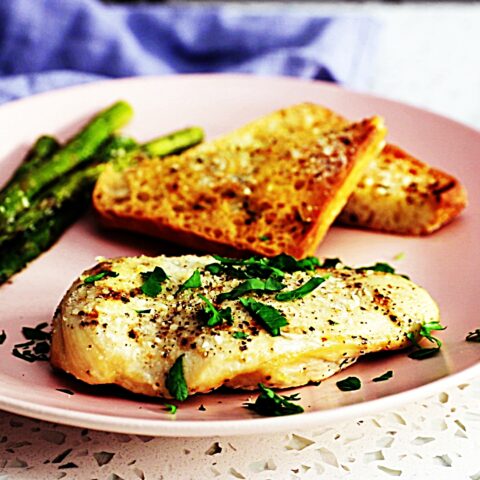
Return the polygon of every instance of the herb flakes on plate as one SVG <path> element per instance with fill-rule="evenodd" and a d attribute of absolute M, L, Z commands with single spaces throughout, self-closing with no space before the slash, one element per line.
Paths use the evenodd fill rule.
<path fill-rule="evenodd" d="M 290 396 L 279 395 L 269 388 L 265 387 L 263 384 L 259 383 L 258 386 L 261 392 L 254 403 L 245 403 L 243 407 L 254 411 L 260 415 L 265 416 L 282 416 L 303 413 L 304 411 L 303 406 L 293 403 L 300 400 L 299 394 L 290 395 Z"/>

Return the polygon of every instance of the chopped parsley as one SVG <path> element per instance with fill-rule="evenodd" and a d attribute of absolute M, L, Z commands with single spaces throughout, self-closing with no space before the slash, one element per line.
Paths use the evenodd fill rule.
<path fill-rule="evenodd" d="M 245 332 L 241 331 L 237 331 L 232 334 L 232 336 L 233 338 L 238 339 L 244 339 L 248 338 L 248 336 Z"/>
<path fill-rule="evenodd" d="M 5 330 L 2 330 L 1 334 L 0 335 L 0 345 L 1 345 L 5 342 L 6 338 L 6 335 Z"/>
<path fill-rule="evenodd" d="M 310 279 L 305 283 L 296 289 L 289 291 L 279 293 L 275 296 L 276 300 L 281 301 L 289 301 L 297 299 L 302 298 L 313 291 L 325 281 L 328 277 L 327 275 L 323 277 L 314 277 Z"/>
<path fill-rule="evenodd" d="M 480 343 L 480 328 L 472 332 L 469 332 L 466 337 L 465 340 L 471 342 L 475 342 Z M 0 342 L 1 344 L 1 340 Z"/>
<path fill-rule="evenodd" d="M 199 315 L 200 319 L 203 320 L 206 325 L 212 327 L 223 323 L 224 319 L 228 324 L 233 324 L 233 319 L 230 307 L 222 309 L 217 309 L 208 298 L 200 294 L 198 296 L 206 303 L 202 310 L 200 310 Z"/>
<path fill-rule="evenodd" d="M 183 361 L 184 353 L 178 357 L 168 373 L 165 382 L 166 387 L 171 395 L 178 401 L 184 401 L 188 396 L 188 387 L 185 380 L 183 370 Z"/>
<path fill-rule="evenodd" d="M 283 278 L 286 273 L 292 273 L 296 271 L 306 271 L 313 270 L 321 265 L 319 261 L 316 257 L 308 257 L 301 260 L 297 260 L 293 257 L 284 253 L 271 258 L 263 257 L 252 257 L 245 259 L 236 259 L 212 255 L 220 264 L 210 264 L 205 268 L 213 274 L 222 274 L 235 278 L 267 278 L 272 277 Z M 213 265 L 222 265 L 218 266 L 213 267 Z M 231 268 L 224 268 L 227 266 Z"/>
<path fill-rule="evenodd" d="M 176 295 L 187 289 L 193 289 L 198 288 L 202 286 L 201 276 L 199 271 L 198 269 L 194 271 L 194 272 L 179 288 L 175 294 Z"/>
<path fill-rule="evenodd" d="M 394 274 L 396 274 L 396 272 L 394 268 L 388 264 L 384 262 L 378 262 L 371 266 L 355 268 L 355 271 L 360 272 L 367 270 L 372 271 L 389 273 Z M 408 280 L 409 280 L 409 276 L 402 274 L 397 274 L 398 275 Z"/>
<path fill-rule="evenodd" d="M 388 264 L 383 262 L 378 262 L 373 265 L 374 266 L 360 267 L 359 267 L 354 270 L 359 271 L 370 270 L 380 272 L 390 273 L 394 274 L 395 273 L 395 269 Z"/>
<path fill-rule="evenodd" d="M 318 267 L 320 267 L 320 263 L 318 258 L 312 256 L 299 260 L 297 260 L 293 257 L 284 253 L 273 257 L 269 260 L 269 265 L 279 269 L 285 272 L 292 273 L 298 271 L 308 271 L 313 270 Z"/>
<path fill-rule="evenodd" d="M 60 388 L 55 389 L 60 392 L 64 393 L 68 395 L 74 395 L 74 392 L 68 389 Z"/>
<path fill-rule="evenodd" d="M 173 415 L 174 414 L 175 414 L 178 408 L 177 406 L 172 404 L 166 404 L 168 403 L 164 404 L 164 410 Z"/>
<path fill-rule="evenodd" d="M 254 411 L 263 416 L 282 416 L 303 413 L 304 411 L 303 407 L 292 402 L 300 400 L 299 394 L 295 394 L 290 396 L 279 395 L 269 388 L 265 387 L 261 382 L 258 386 L 261 392 L 254 403 L 245 403 L 243 407 Z"/>
<path fill-rule="evenodd" d="M 431 348 L 421 348 L 410 353 L 407 357 L 418 360 L 421 360 L 435 356 L 440 350 L 440 348 L 438 347 L 435 347 Z"/>
<path fill-rule="evenodd" d="M 36 361 L 49 361 L 50 343 L 51 333 L 43 330 L 48 327 L 48 323 L 44 322 L 34 327 L 22 327 L 22 333 L 27 342 L 15 344 L 12 351 L 12 355 L 25 361 L 32 363 Z"/>
<path fill-rule="evenodd" d="M 265 280 L 258 278 L 251 278 L 240 284 L 229 292 L 226 292 L 218 295 L 217 300 L 220 303 L 226 300 L 230 300 L 238 298 L 250 292 L 273 292 L 281 290 L 286 286 L 274 277 L 270 277 Z"/>
<path fill-rule="evenodd" d="M 87 276 L 83 281 L 84 284 L 93 284 L 97 281 L 102 279 L 106 277 L 118 277 L 119 273 L 109 270 L 103 270 L 98 273 L 90 276 Z"/>
<path fill-rule="evenodd" d="M 407 357 L 418 360 L 421 360 L 432 357 L 438 353 L 443 343 L 437 338 L 432 335 L 432 331 L 438 331 L 443 330 L 447 327 L 442 326 L 439 322 L 433 321 L 435 322 L 429 322 L 422 324 L 419 333 L 420 336 L 425 338 L 432 343 L 434 343 L 438 346 L 430 348 L 425 348 L 420 346 L 416 339 L 416 336 L 412 333 L 408 333 L 407 337 L 413 344 L 417 349 L 416 351 L 410 353 Z"/>
<path fill-rule="evenodd" d="M 433 322 L 429 322 L 422 324 L 419 334 L 431 342 L 436 343 L 439 348 L 442 346 L 442 342 L 437 338 L 432 336 L 431 333 L 433 331 L 439 331 L 447 329 L 439 323 L 435 321 Z"/>
<path fill-rule="evenodd" d="M 168 277 L 164 270 L 160 267 L 156 266 L 153 271 L 141 273 L 144 282 L 141 289 L 144 294 L 148 296 L 155 297 L 161 292 L 162 288 L 162 283 L 169 278 Z"/>
<path fill-rule="evenodd" d="M 361 383 L 360 379 L 356 377 L 350 376 L 340 381 L 336 382 L 337 387 L 342 391 L 352 391 L 359 390 L 361 387 Z"/>
<path fill-rule="evenodd" d="M 270 240 L 270 237 L 267 235 L 262 235 L 258 237 L 260 241 L 265 242 Z"/>
<path fill-rule="evenodd" d="M 325 258 L 323 261 L 323 263 L 321 265 L 322 268 L 336 268 L 336 267 L 339 263 L 342 264 L 342 263 L 341 259 L 337 258 Z"/>
<path fill-rule="evenodd" d="M 215 263 L 211 263 L 213 264 L 206 265 L 205 270 L 209 271 L 213 275 L 224 275 L 230 278 L 243 279 L 249 278 L 246 272 L 235 266 L 227 264 Z"/>
<path fill-rule="evenodd" d="M 235 278 L 253 278 L 258 277 L 262 278 L 275 277 L 283 278 L 285 272 L 271 264 L 272 259 L 264 257 L 252 257 L 245 259 L 235 259 L 223 257 L 216 255 L 212 255 L 223 267 L 228 266 L 231 268 L 224 268 L 222 272 L 228 275 L 229 273 Z M 236 268 L 234 267 L 245 267 L 244 269 Z"/>
<path fill-rule="evenodd" d="M 137 309 L 134 311 L 138 314 L 146 314 L 150 313 L 152 309 Z"/>
<path fill-rule="evenodd" d="M 279 311 L 273 307 L 256 301 L 250 298 L 240 298 L 240 302 L 253 317 L 256 320 L 263 325 L 270 335 L 275 336 L 280 335 L 280 328 L 289 324 L 288 323 L 284 315 Z"/>
<path fill-rule="evenodd" d="M 28 340 L 50 340 L 50 333 L 42 330 L 49 325 L 45 322 L 40 324 L 33 328 L 29 327 L 23 327 L 22 332 L 23 336 Z"/>
<path fill-rule="evenodd" d="M 390 370 L 385 373 L 379 376 L 372 379 L 373 382 L 380 382 L 385 381 L 393 377 L 393 372 L 394 371 Z"/>

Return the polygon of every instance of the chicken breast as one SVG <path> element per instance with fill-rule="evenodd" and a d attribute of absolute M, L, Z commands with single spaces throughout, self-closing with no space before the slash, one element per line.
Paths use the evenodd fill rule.
<path fill-rule="evenodd" d="M 359 356 L 371 352 L 403 348 L 409 345 L 408 332 L 418 333 L 422 323 L 439 320 L 438 308 L 427 292 L 402 276 L 369 270 L 325 269 L 287 273 L 280 280 L 285 286 L 281 293 L 295 290 L 314 277 L 325 279 L 315 289 L 301 298 L 283 301 L 276 298 L 278 292 L 249 291 L 239 298 L 223 299 L 218 295 L 230 291 L 247 281 L 221 272 L 214 274 L 204 267 L 217 261 L 212 256 L 186 256 L 177 257 L 136 257 L 105 260 L 83 274 L 69 289 L 54 315 L 51 354 L 51 364 L 90 384 L 116 384 L 136 393 L 171 398 L 172 394 L 165 382 L 173 366 L 182 357 L 181 367 L 189 395 L 213 390 L 223 385 L 234 388 L 254 389 L 260 381 L 268 387 L 285 388 L 320 381 L 354 362 Z M 276 329 L 268 328 L 260 314 L 247 304 L 252 301 L 261 302 L 270 313 L 274 310 L 284 318 L 284 325 Z M 168 277 L 162 280 L 160 293 L 144 287 L 155 267 L 161 267 Z M 209 301 L 223 316 L 222 322 L 209 327 L 206 322 Z M 184 284 L 196 272 L 202 286 L 187 289 Z"/>

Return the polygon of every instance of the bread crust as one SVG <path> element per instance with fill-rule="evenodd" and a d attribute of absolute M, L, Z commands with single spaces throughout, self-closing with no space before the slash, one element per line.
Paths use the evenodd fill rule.
<path fill-rule="evenodd" d="M 434 232 L 457 217 L 467 205 L 467 194 L 465 189 L 457 179 L 449 174 L 425 164 L 397 146 L 388 144 L 377 158 L 373 159 L 339 217 L 337 222 L 358 227 L 408 235 L 426 235 Z"/>

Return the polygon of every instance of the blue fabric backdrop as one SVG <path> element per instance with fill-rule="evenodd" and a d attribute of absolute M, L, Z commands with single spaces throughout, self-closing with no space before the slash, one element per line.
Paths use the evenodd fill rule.
<path fill-rule="evenodd" d="M 0 0 L 0 103 L 53 88 L 106 78 L 140 75 L 200 72 L 238 72 L 268 75 L 289 75 L 333 81 L 360 88 L 368 82 L 372 69 L 378 25 L 369 18 L 351 16 L 335 17 L 313 15 L 302 8 L 266 6 L 262 7 L 185 5 L 175 6 L 135 4 L 121 5 L 104 4 L 96 0 Z"/>

